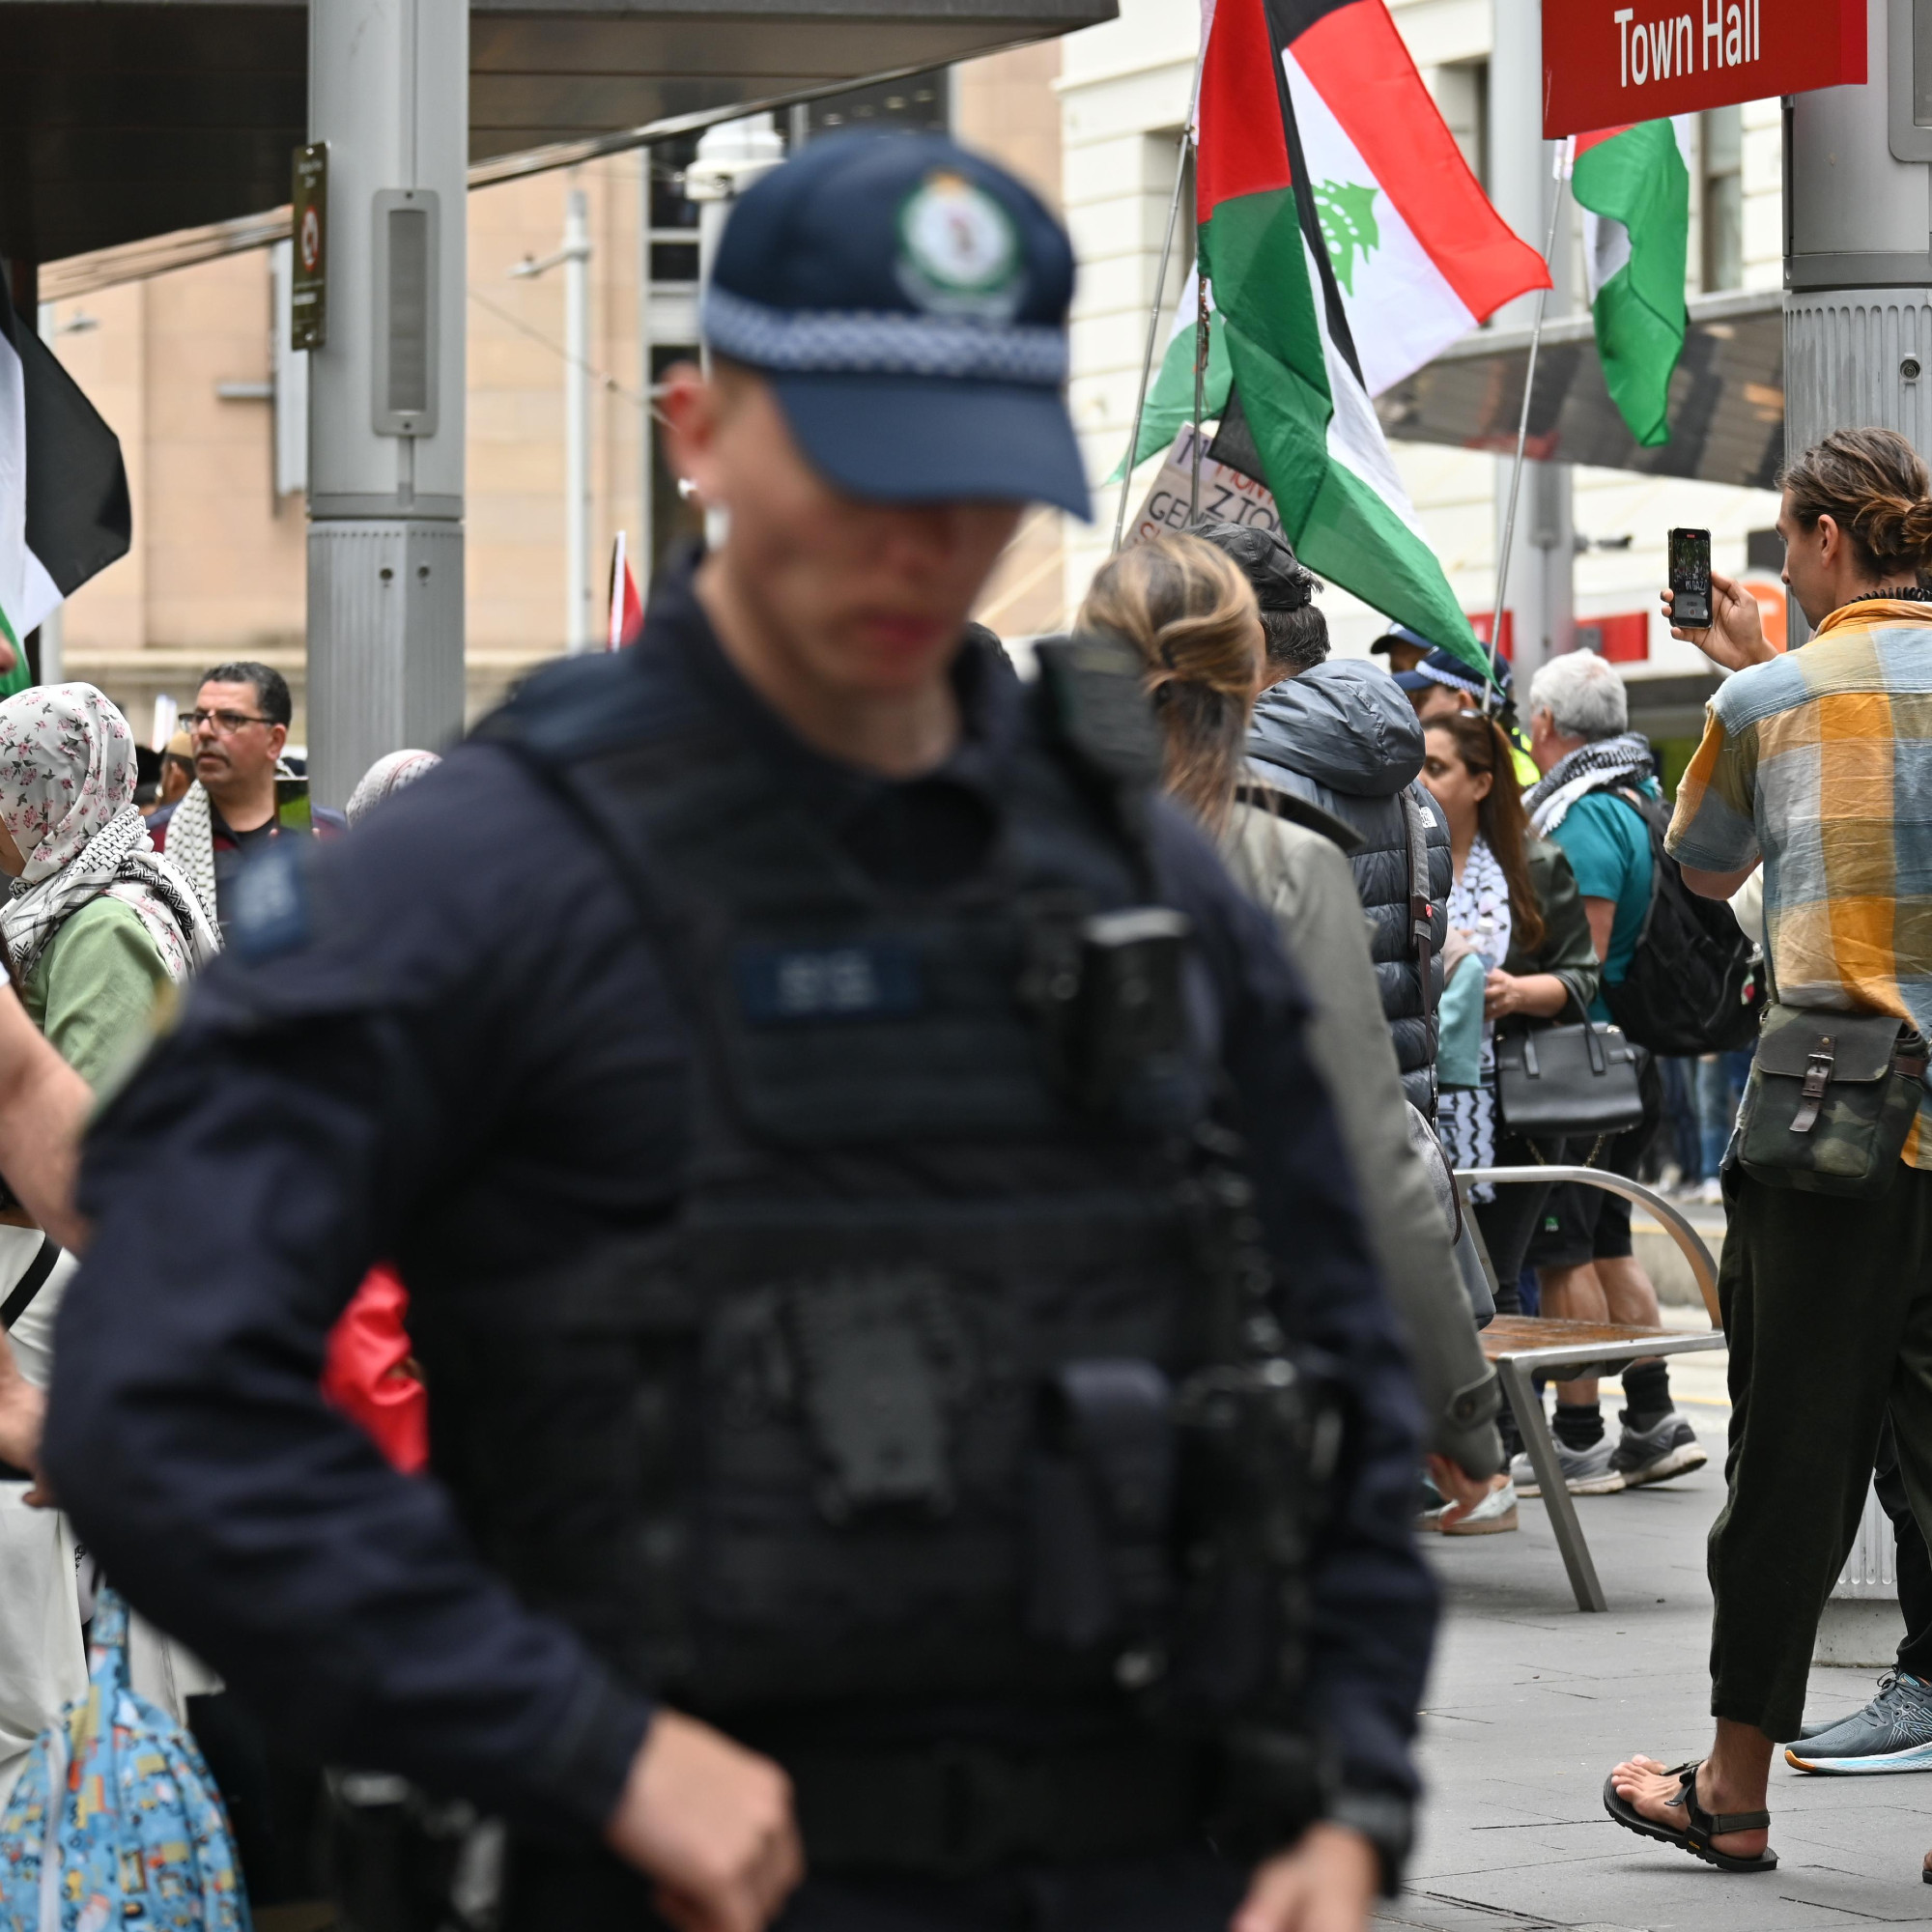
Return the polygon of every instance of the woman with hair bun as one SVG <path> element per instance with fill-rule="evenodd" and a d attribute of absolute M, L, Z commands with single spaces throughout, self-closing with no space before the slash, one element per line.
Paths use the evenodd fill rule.
<path fill-rule="evenodd" d="M 1432 1467 L 1439 1487 L 1464 1508 L 1488 1501 L 1490 1478 L 1501 1467 L 1493 1375 L 1485 1363 L 1450 1243 L 1450 1227 L 1412 1139 L 1393 1045 L 1382 1016 L 1361 907 L 1348 861 L 1327 837 L 1275 815 L 1246 775 L 1244 750 L 1253 702 L 1267 681 L 1262 626 L 1253 591 L 1238 566 L 1209 543 L 1191 535 L 1165 534 L 1121 553 L 1099 571 L 1080 614 L 1081 628 L 1113 632 L 1138 649 L 1166 740 L 1166 788 L 1218 842 L 1230 872 L 1269 916 L 1312 1000 L 1309 1053 L 1330 1093 L 1348 1156 L 1363 1199 L 1375 1202 L 1364 1230 L 1408 1337 L 1431 1430 Z"/>
<path fill-rule="evenodd" d="M 1734 582 L 1714 575 L 1713 626 L 1673 632 L 1735 673 L 1711 698 L 1704 737 L 1681 784 L 1667 844 L 1692 892 L 1729 900 L 1762 865 L 1766 950 L 1777 1007 L 1894 1019 L 1932 1037 L 1932 596 L 1921 581 L 1932 563 L 1932 498 L 1925 463 L 1903 438 L 1886 429 L 1836 431 L 1786 467 L 1777 527 L 1786 547 L 1784 581 L 1814 636 L 1785 655 L 1763 639 L 1754 602 Z M 1732 1399 L 1726 1505 L 1710 1538 L 1714 1747 L 1702 1764 L 1674 1772 L 1644 1756 L 1617 1765 L 1605 1787 L 1605 1807 L 1621 1825 L 1734 1871 L 1770 1870 L 1768 1773 L 1775 1743 L 1799 1738 L 1818 1617 L 1857 1530 L 1887 1412 L 1918 1528 L 1932 1537 L 1932 1090 L 1926 1090 L 1881 1191 L 1855 1199 L 1770 1184 L 1729 1154 L 1722 1179 L 1729 1223 L 1720 1270 Z M 1901 1674 L 1887 1703 L 1785 1748 L 1797 1769 L 1865 1773 L 1916 1768 L 1901 1747 L 1932 1721 L 1932 1696 L 1918 1679 Z M 1810 1060 L 1826 1080 L 1821 1139 L 1848 1131 L 1833 1107 L 1835 1054 Z"/>

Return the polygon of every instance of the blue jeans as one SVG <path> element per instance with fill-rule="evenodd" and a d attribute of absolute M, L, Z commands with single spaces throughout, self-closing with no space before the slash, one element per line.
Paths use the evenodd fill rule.
<path fill-rule="evenodd" d="M 1717 1177 L 1733 1128 L 1753 1058 L 1751 1048 L 1708 1056 L 1696 1062 L 1696 1094 L 1704 1177 Z"/>
<path fill-rule="evenodd" d="M 1701 1132 L 1695 1087 L 1698 1063 L 1694 1058 L 1660 1057 L 1657 1063 L 1662 1085 L 1663 1122 L 1668 1134 L 1667 1152 L 1687 1181 L 1701 1179 L 1704 1174 L 1716 1174 L 1715 1166 L 1700 1166 Z"/>

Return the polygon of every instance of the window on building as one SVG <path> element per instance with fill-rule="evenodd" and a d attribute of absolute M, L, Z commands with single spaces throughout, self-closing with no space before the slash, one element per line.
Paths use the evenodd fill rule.
<path fill-rule="evenodd" d="M 653 282 L 695 283 L 698 278 L 698 206 L 684 193 L 684 172 L 695 158 L 698 135 L 691 132 L 657 143 L 650 148 L 650 206 L 649 224 L 650 278 Z"/>
<path fill-rule="evenodd" d="M 1743 286 L 1744 203 L 1742 174 L 1742 108 L 1736 105 L 1706 111 L 1699 116 L 1701 193 L 1702 288 L 1705 292 L 1733 291 Z"/>
<path fill-rule="evenodd" d="M 1487 190 L 1487 108 L 1489 89 L 1489 63 L 1480 61 L 1442 65 L 1434 70 L 1434 91 L 1438 108 L 1474 175 Z"/>
<path fill-rule="evenodd" d="M 951 88 L 946 71 L 940 70 L 849 91 L 794 108 L 790 139 L 795 147 L 815 136 L 853 129 L 900 128 L 915 131 L 950 131 Z"/>

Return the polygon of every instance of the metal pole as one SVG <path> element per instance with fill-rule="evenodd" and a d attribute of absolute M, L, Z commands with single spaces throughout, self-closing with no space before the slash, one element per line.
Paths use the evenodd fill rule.
<path fill-rule="evenodd" d="M 1121 547 L 1138 442 L 1151 372 L 1169 260 L 1185 176 L 1186 156 L 1197 141 L 1199 105 L 1208 35 L 1203 31 L 1190 82 L 1187 111 L 1178 142 L 1176 179 L 1151 308 L 1148 335 L 1121 492 L 1112 548 L 1117 553 Z M 1211 11 L 1206 17 L 1211 29 Z M 1197 246 L 1197 282 L 1200 268 Z"/>
<path fill-rule="evenodd" d="M 468 0 L 310 0 L 309 132 L 328 147 L 327 342 L 309 354 L 307 730 L 315 800 L 339 807 L 373 758 L 405 746 L 440 748 L 461 731 L 464 715 L 464 509 L 469 21 Z"/>
<path fill-rule="evenodd" d="M 574 654 L 587 649 L 590 640 L 589 497 L 589 320 L 588 267 L 591 250 L 588 235 L 586 196 L 582 189 L 572 187 L 567 196 L 563 242 L 566 360 L 565 367 L 565 649 Z"/>
<path fill-rule="evenodd" d="M 1488 650 L 1490 675 L 1484 690 L 1483 714 L 1489 716 L 1499 682 L 1498 667 L 1503 617 L 1507 603 L 1508 574 L 1524 464 L 1527 429 L 1548 289 L 1538 290 L 1517 440 L 1498 563 L 1497 588 Z M 1556 182 L 1544 255 L 1547 266 L 1553 252 L 1568 173 L 1564 163 L 1570 144 L 1559 144 L 1556 167 Z"/>
<path fill-rule="evenodd" d="M 1209 318 L 1207 279 L 1196 272 L 1197 299 L 1193 416 L 1189 519 L 1190 526 L 1199 520 L 1203 436 L 1202 425 L 1205 408 L 1205 381 L 1210 347 Z"/>
<path fill-rule="evenodd" d="M 1836 429 L 1885 427 L 1902 434 L 1924 456 L 1932 447 L 1932 415 L 1927 412 L 1926 348 L 1932 310 L 1924 213 L 1932 147 L 1910 112 L 1911 95 L 1897 102 L 1889 96 L 1893 76 L 1924 71 L 1932 42 L 1924 9 L 1873 6 L 1869 12 L 1868 82 L 1789 96 L 1784 116 L 1785 301 L 1784 450 L 1795 455 Z M 1810 627 L 1795 597 L 1787 599 L 1787 641 L 1794 649 L 1811 637 Z"/>
<path fill-rule="evenodd" d="M 58 605 L 40 620 L 38 635 L 38 656 L 39 683 L 44 687 L 64 683 L 64 605 Z M 56 304 L 42 301 L 38 306 L 38 333 L 51 347 L 57 334 Z M 24 639 L 20 645 L 24 653 Z"/>
<path fill-rule="evenodd" d="M 1122 474 L 1111 552 L 1118 553 L 1122 545 L 1139 439 L 1153 362 L 1168 270 L 1186 171 L 1186 161 L 1192 140 L 1191 122 L 1183 127 L 1178 141 L 1176 175 L 1150 314 L 1143 363 Z"/>
<path fill-rule="evenodd" d="M 638 322 L 639 344 L 639 393 L 645 400 L 640 418 L 639 543 L 636 561 L 641 597 L 648 599 L 655 554 L 653 522 L 655 453 L 654 415 L 654 377 L 651 331 L 651 271 L 652 148 L 646 147 L 639 150 L 640 178 L 639 256 L 638 282 Z"/>

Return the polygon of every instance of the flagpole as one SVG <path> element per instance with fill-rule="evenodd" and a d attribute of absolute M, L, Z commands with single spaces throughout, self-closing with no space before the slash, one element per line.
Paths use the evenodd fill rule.
<path fill-rule="evenodd" d="M 1159 321 L 1169 264 L 1185 178 L 1187 157 L 1193 142 L 1207 42 L 1204 32 L 1191 82 L 1188 110 L 1178 140 L 1176 175 L 1150 315 L 1143 364 L 1121 488 L 1111 552 L 1116 553 L 1121 549 L 1135 466 L 1135 460 L 1157 341 Z"/>
<path fill-rule="evenodd" d="M 1536 368 L 1549 290 L 1548 285 L 1538 291 L 1512 472 L 1499 554 L 1497 583 L 1488 651 L 1490 676 L 1484 690 L 1483 716 L 1489 716 L 1500 682 L 1498 668 L 1503 620 L 1507 602 L 1508 574 L 1525 457 L 1527 432 Z M 1553 252 L 1575 142 L 1574 136 L 1558 144 L 1553 165 L 1556 184 L 1543 258 L 1553 281 Z"/>
<path fill-rule="evenodd" d="M 1135 459 L 1157 340 L 1159 320 L 1191 140 L 1191 126 L 1183 126 L 1179 141 L 1176 176 L 1150 316 L 1144 359 L 1121 488 L 1111 551 L 1120 551 L 1135 465 Z"/>
<path fill-rule="evenodd" d="M 1205 381 L 1209 353 L 1209 326 L 1206 279 L 1196 272 L 1197 303 L 1195 371 L 1189 521 L 1190 526 L 1199 522 L 1202 459 L 1202 423 L 1205 408 Z"/>

